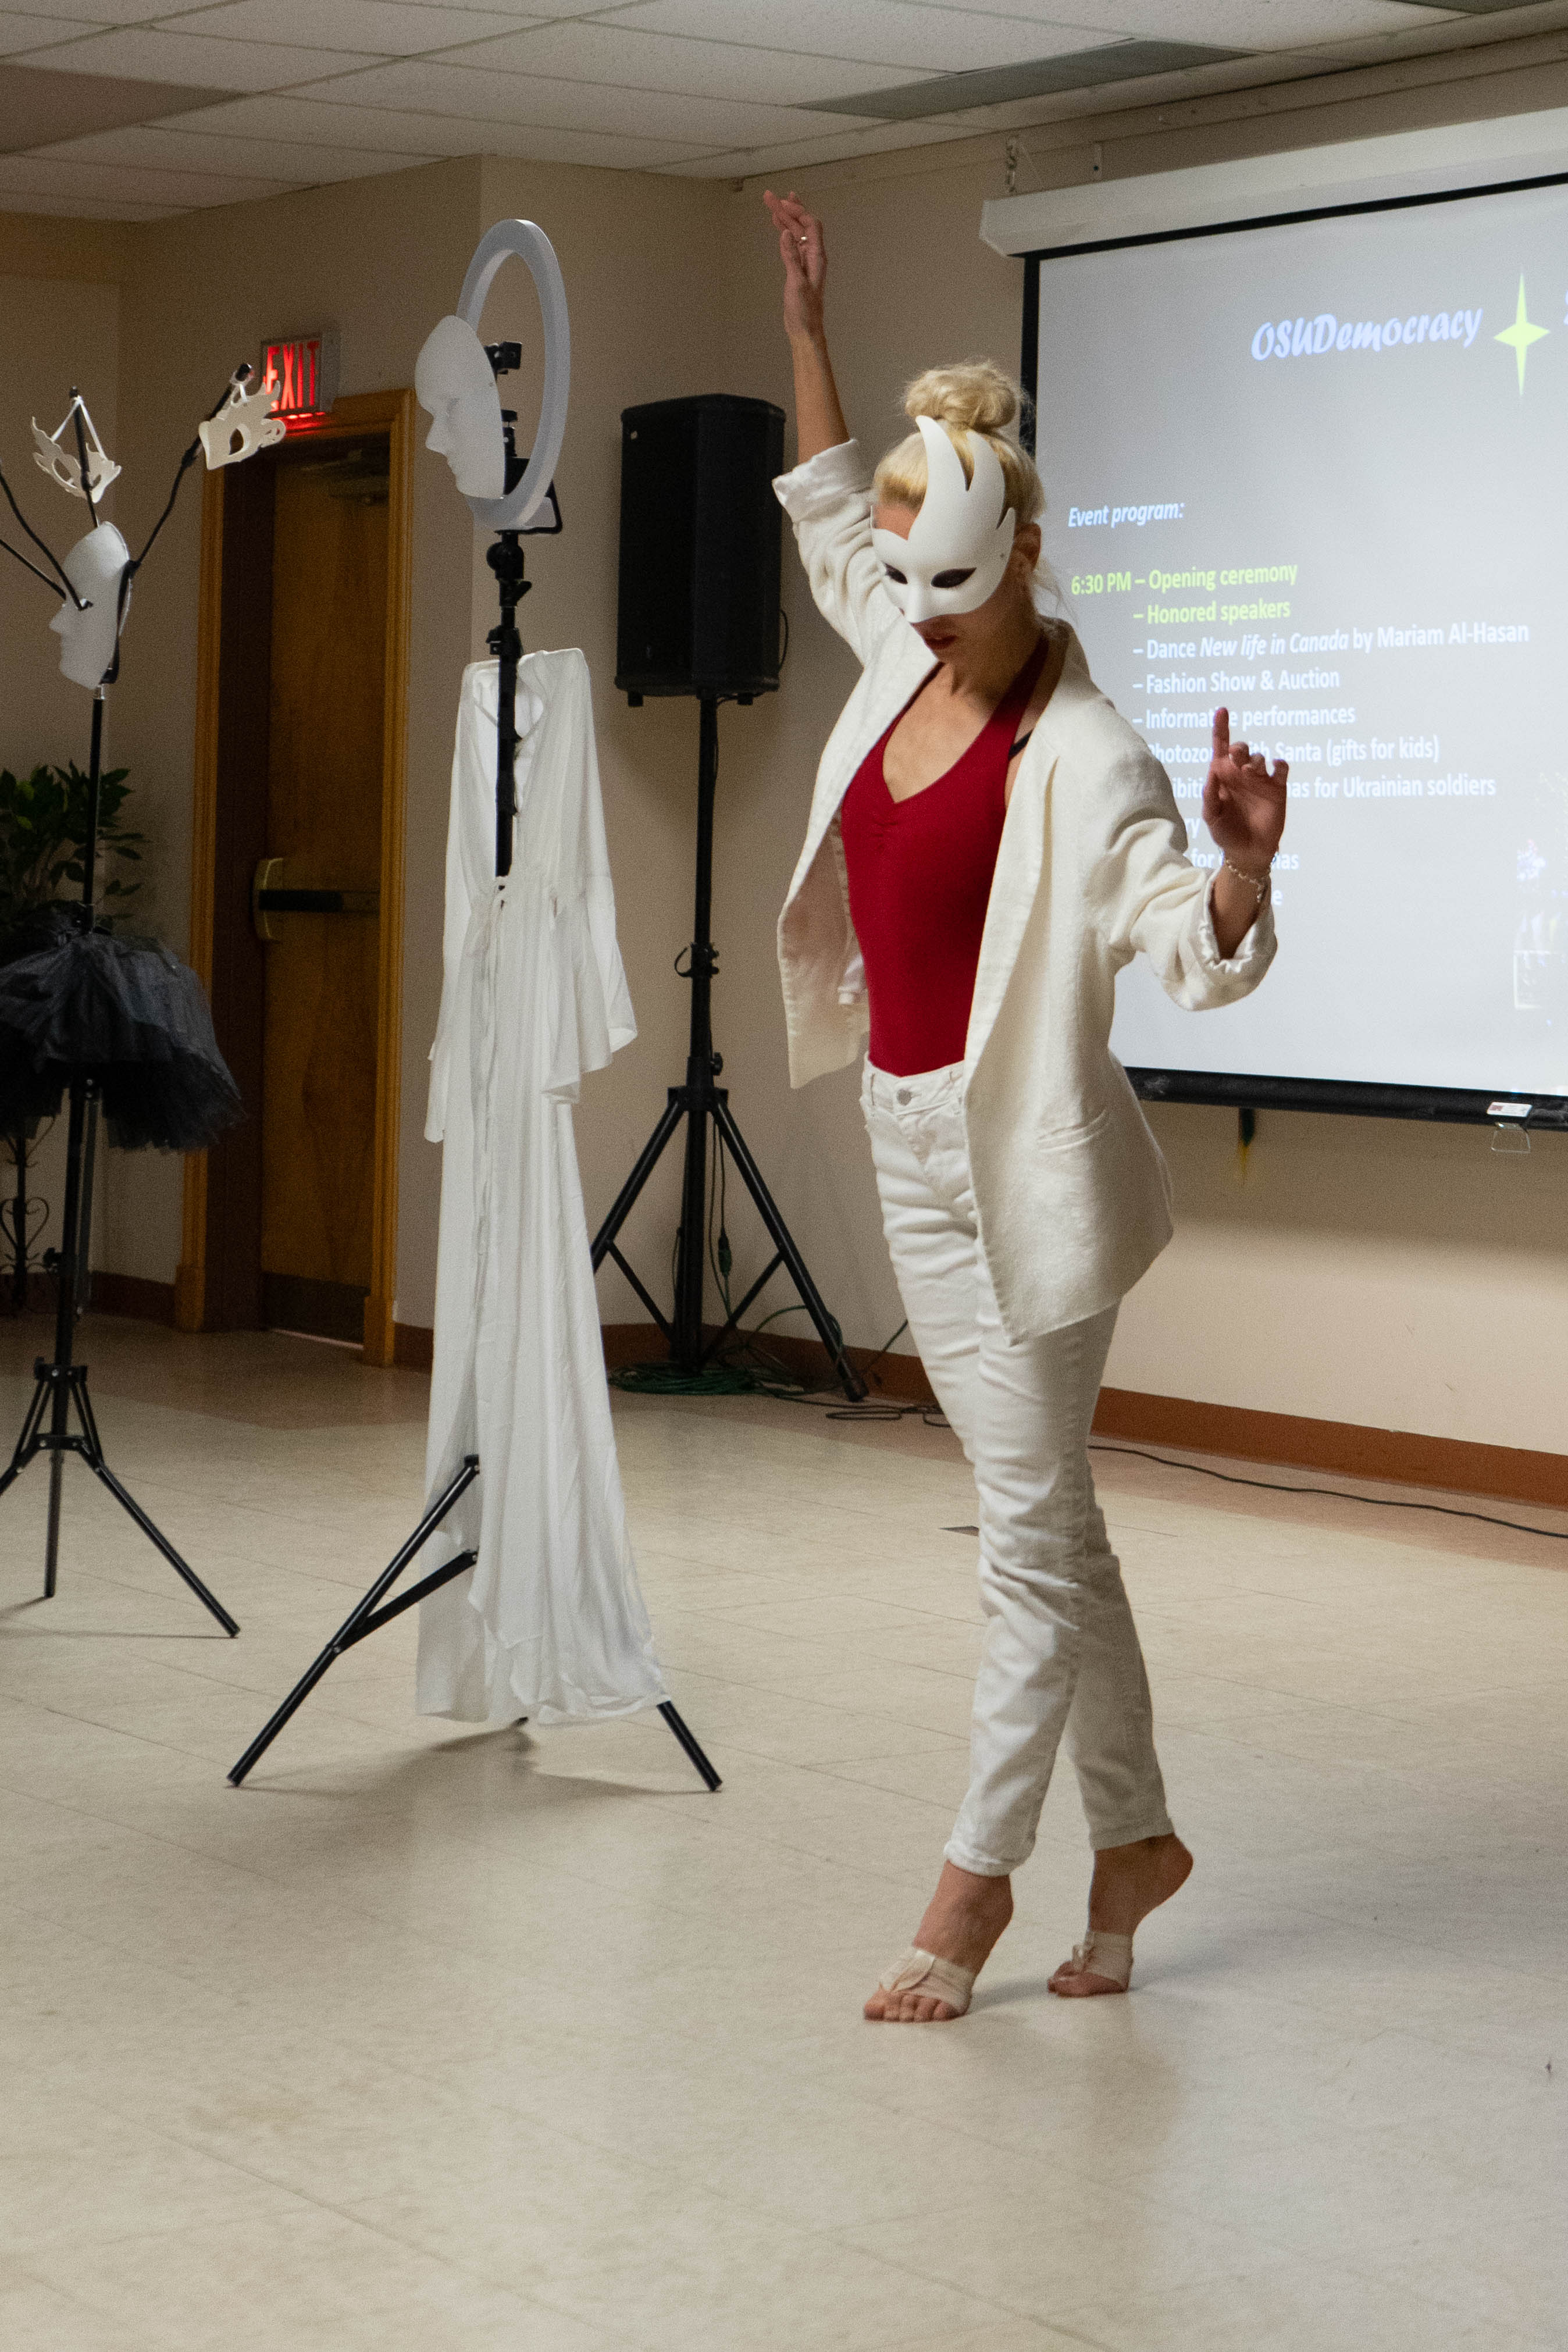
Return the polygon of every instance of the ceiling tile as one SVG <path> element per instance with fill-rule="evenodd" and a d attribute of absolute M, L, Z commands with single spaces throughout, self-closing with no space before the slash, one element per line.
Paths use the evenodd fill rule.
<path fill-rule="evenodd" d="M 34 152 L 47 156 L 184 172 L 230 173 L 237 177 L 300 184 L 395 172 L 434 158 L 327 145 L 235 138 L 213 131 L 191 131 L 168 126 L 140 125 L 105 132 Z"/>
<path fill-rule="evenodd" d="M 220 40 L 136 27 L 107 32 L 36 53 L 31 61 L 53 70 L 190 83 L 236 90 L 262 89 L 309 80 L 340 70 L 352 60 L 342 51 Z"/>
<path fill-rule="evenodd" d="M 313 92 L 309 98 L 282 93 L 254 95 L 178 116 L 180 127 L 256 140 L 363 148 L 423 158 L 473 153 L 481 142 L 473 129 L 456 119 L 322 102 Z"/>
<path fill-rule="evenodd" d="M 456 114 L 465 119 L 692 142 L 715 148 L 839 131 L 843 121 L 790 109 L 624 89 L 517 74 L 477 70 L 434 60 L 407 60 L 337 77 L 321 94 L 355 103 Z"/>
<path fill-rule="evenodd" d="M 174 217 L 189 208 L 179 205 L 142 205 L 77 196 L 63 198 L 28 192 L 0 192 L 0 211 L 58 217 L 104 219 L 145 222 Z"/>
<path fill-rule="evenodd" d="M 861 116 L 870 114 L 888 121 L 996 113 L 999 109 L 1027 107 L 1041 98 L 1140 80 L 1159 80 L 1168 86 L 1173 76 L 1189 76 L 1204 68 L 1251 64 L 1252 53 L 1184 42 L 1152 41 L 1116 37 L 1088 48 L 1024 65 L 900 82 L 880 92 L 860 92 L 852 100 L 823 102 L 822 110 Z"/>
<path fill-rule="evenodd" d="M 246 99 L 178 118 L 181 123 L 238 136 L 323 142 L 406 152 L 410 161 L 475 154 L 604 165 L 609 168 L 646 168 L 702 157 L 716 145 L 668 138 L 613 136 L 491 121 L 468 121 L 454 115 L 419 114 L 327 103 L 280 94 Z"/>
<path fill-rule="evenodd" d="M 474 68 L 482 66 L 608 85 L 794 106 L 886 86 L 889 69 L 879 65 L 795 54 L 781 48 L 743 47 L 629 29 L 626 25 L 577 22 L 515 31 L 466 50 L 447 61 Z"/>
<path fill-rule="evenodd" d="M 510 12 L 457 6 L 408 5 L 406 0 L 227 0 L 227 4 L 183 12 L 170 23 L 182 34 L 352 50 L 367 54 L 412 55 L 515 29 L 520 19 Z"/>
<path fill-rule="evenodd" d="M 48 19 L 34 15 L 24 15 L 12 12 L 0 12 L 0 55 L 9 55 L 59 40 L 68 34 L 96 29 L 79 23 Z"/>
<path fill-rule="evenodd" d="M 605 5 L 605 0 L 488 0 L 491 7 L 515 21 L 521 22 L 531 18 L 552 21 L 598 15 Z M 448 0 L 405 0 L 405 5 L 434 7 L 448 5 Z"/>
<path fill-rule="evenodd" d="M 1009 15 L 1054 26 L 1066 20 L 1089 33 L 1192 41 L 1232 47 L 1268 49 L 1415 30 L 1452 20 L 1448 11 L 1406 0 L 995 0 Z M 919 0 L 935 13 L 961 13 L 961 0 Z"/>
<path fill-rule="evenodd" d="M 55 71 L 30 58 L 0 61 L 0 152 L 15 152 L 139 121 L 171 116 L 208 103 L 220 93 L 208 86 Z"/>
<path fill-rule="evenodd" d="M 814 138 L 769 149 L 736 149 L 692 163 L 660 167 L 662 173 L 692 176 L 746 178 L 777 173 L 780 176 L 817 164 L 875 153 L 949 142 L 963 134 L 950 122 L 936 125 L 903 123 L 842 134 L 836 138 Z"/>
<path fill-rule="evenodd" d="M 469 125 L 469 144 L 461 152 L 531 162 L 578 164 L 613 170 L 653 170 L 665 163 L 699 160 L 710 150 L 693 142 L 652 136 L 642 138 L 535 125 L 516 125 L 488 122 Z"/>
<path fill-rule="evenodd" d="M 1078 55 L 1116 41 L 1181 41 L 1258 53 L 1310 48 L 1321 65 L 1356 62 L 1466 18 L 1494 32 L 1497 16 L 1469 14 L 1487 0 L 1458 0 L 1452 10 L 1408 0 L 26 0 L 0 13 L 0 98 L 16 82 L 14 138 L 0 137 L 0 205 L 135 219 L 477 153 L 714 177 L 784 174 L 820 163 L 920 147 L 1037 118 L 1040 100 L 886 122 L 860 112 L 856 100 L 902 84 Z M 1212 86 L 1213 76 L 1162 76 L 1159 90 Z M 49 89 L 80 83 L 82 104 L 48 105 Z M 1270 70 L 1247 59 L 1242 78 Z"/>
<path fill-rule="evenodd" d="M 38 156 L 15 155 L 0 158 L 0 196 L 14 193 L 37 193 L 68 198 L 73 195 L 155 203 L 179 207 L 221 205 L 285 192 L 286 184 L 224 174 L 177 173 L 104 165 Z"/>
<path fill-rule="evenodd" d="M 95 26 L 132 24 L 153 18 L 165 12 L 159 0 L 29 0 L 26 8 L 16 13 L 58 27 L 52 37 L 60 38 L 82 21 Z"/>
<path fill-rule="evenodd" d="M 605 11 L 604 23 L 755 47 L 776 47 L 784 34 L 790 48 L 805 54 L 941 72 L 1014 63 L 1088 45 L 1086 36 L 1073 26 L 973 11 L 928 7 L 914 0 L 791 0 L 786 9 L 759 6 L 754 0 L 636 0 L 636 5 Z"/>

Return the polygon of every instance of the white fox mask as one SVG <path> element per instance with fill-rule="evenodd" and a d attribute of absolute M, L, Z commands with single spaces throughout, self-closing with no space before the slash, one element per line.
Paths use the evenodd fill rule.
<path fill-rule="evenodd" d="M 1005 480 L 997 457 L 983 435 L 966 434 L 973 479 L 966 481 L 962 460 L 945 427 L 923 415 L 915 420 L 927 451 L 928 485 L 921 507 L 908 536 L 884 530 L 873 530 L 872 547 L 882 564 L 891 597 L 910 624 L 979 609 L 999 588 L 1014 545 L 1015 520 L 1006 504 Z"/>

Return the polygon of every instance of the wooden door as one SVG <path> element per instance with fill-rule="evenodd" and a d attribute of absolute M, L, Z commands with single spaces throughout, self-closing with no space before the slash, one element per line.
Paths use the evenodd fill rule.
<path fill-rule="evenodd" d="M 287 447 L 277 461 L 274 499 L 266 849 L 257 893 L 258 927 L 266 940 L 261 1128 L 261 1317 L 268 1325 L 361 1342 L 373 1269 L 388 539 L 389 439 L 384 432 L 348 441 Z"/>
<path fill-rule="evenodd" d="M 367 1361 L 395 1361 L 404 797 L 411 552 L 412 394 L 399 391 L 344 396 L 328 417 L 295 420 L 282 446 L 205 478 L 193 835 L 191 961 L 209 988 L 218 1040 L 238 1083 L 248 1117 L 206 1152 L 188 1158 L 175 1319 L 186 1330 L 279 1326 L 363 1342 Z"/>

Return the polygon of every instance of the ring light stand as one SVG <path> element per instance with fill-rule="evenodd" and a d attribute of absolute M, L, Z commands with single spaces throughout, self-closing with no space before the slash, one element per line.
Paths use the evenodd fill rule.
<path fill-rule="evenodd" d="M 510 220 L 496 224 L 479 243 L 465 276 L 456 315 L 477 333 L 491 285 L 509 257 L 521 259 L 531 274 L 541 306 L 545 353 L 540 418 L 532 452 L 525 462 L 514 452 L 511 413 L 502 411 L 506 454 L 504 490 L 500 499 L 467 499 L 477 524 L 496 533 L 486 558 L 497 582 L 500 618 L 486 641 L 498 658 L 497 877 L 510 873 L 516 810 L 515 761 L 518 745 L 515 719 L 517 666 L 523 650 L 515 618 L 517 604 L 529 591 L 520 535 L 527 529 L 556 536 L 563 528 L 552 483 L 565 427 L 570 385 L 570 329 L 563 281 L 553 248 L 545 234 L 531 222 Z M 521 364 L 520 345 L 503 342 L 485 348 L 498 379 Z M 535 526 L 531 518 L 548 500 L 552 509 L 552 523 Z"/>
<path fill-rule="evenodd" d="M 477 246 L 463 283 L 456 315 L 476 332 L 490 287 L 508 257 L 521 259 L 533 278 L 543 321 L 545 362 L 541 413 L 532 452 L 525 462 L 514 451 L 511 415 L 501 412 L 506 455 L 503 494 L 494 500 L 466 495 L 476 522 L 497 534 L 486 556 L 498 585 L 500 620 L 486 640 L 498 660 L 495 874 L 499 881 L 511 871 L 516 813 L 516 691 L 518 665 L 524 651 L 516 625 L 516 607 L 529 589 L 520 536 L 527 530 L 556 535 L 563 527 L 552 479 L 565 428 L 570 381 L 569 325 L 563 282 L 554 250 L 542 229 L 529 221 L 509 220 L 496 224 Z M 390 1601 L 384 1596 L 481 1472 L 479 1456 L 465 1455 L 458 1473 L 227 1775 L 237 1788 L 336 1659 L 357 1643 L 476 1565 L 478 1553 L 467 1549 Z M 657 1709 L 710 1792 L 721 1786 L 719 1775 L 671 1701 Z M 521 346 L 505 342 L 484 347 L 497 379 L 521 365 Z M 531 518 L 548 502 L 553 520 L 539 525 Z"/>

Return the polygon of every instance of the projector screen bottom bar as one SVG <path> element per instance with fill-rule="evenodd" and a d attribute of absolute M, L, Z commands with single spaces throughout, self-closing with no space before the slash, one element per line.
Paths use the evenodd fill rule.
<path fill-rule="evenodd" d="M 1535 1131 L 1568 1130 L 1568 1097 L 1492 1090 L 1476 1091 L 1129 1066 L 1126 1073 L 1141 1100 L 1468 1124 L 1521 1126 Z"/>

